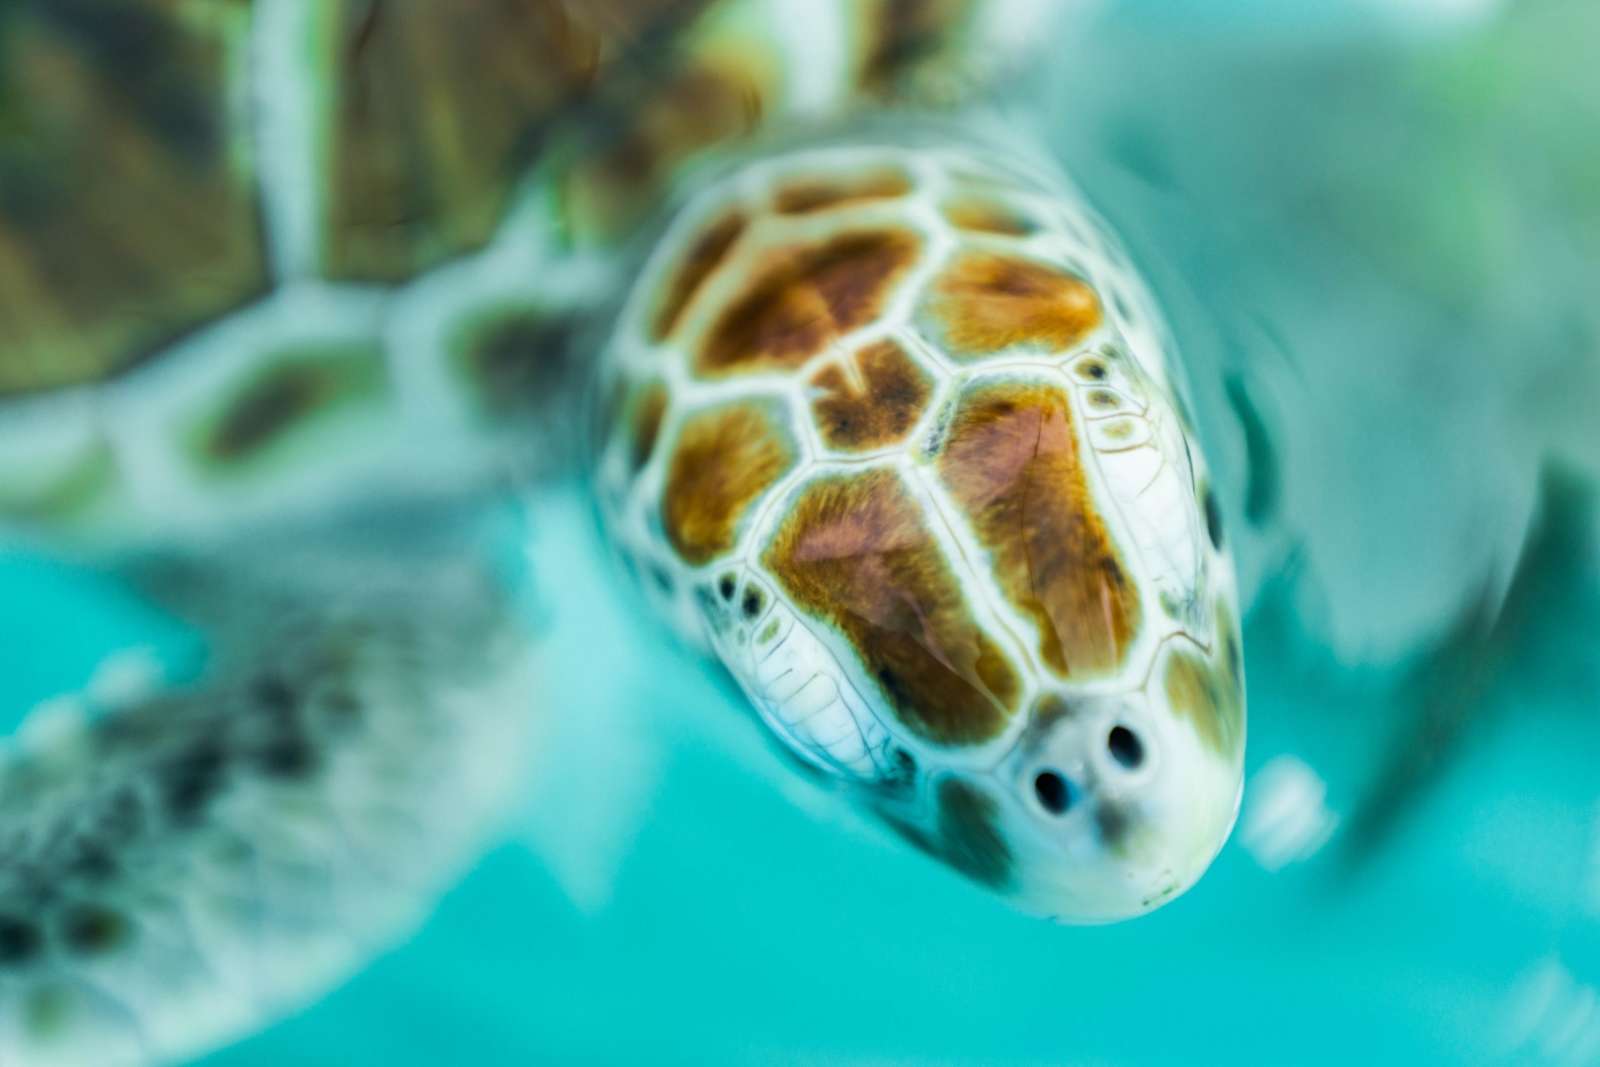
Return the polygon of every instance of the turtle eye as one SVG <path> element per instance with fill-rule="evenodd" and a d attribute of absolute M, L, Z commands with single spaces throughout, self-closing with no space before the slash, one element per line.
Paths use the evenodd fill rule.
<path fill-rule="evenodd" d="M 1107 749 L 1114 761 L 1122 768 L 1128 770 L 1135 770 L 1144 763 L 1145 755 L 1144 745 L 1136 732 L 1120 724 L 1113 727 L 1107 737 Z"/>
<path fill-rule="evenodd" d="M 1052 769 L 1046 769 L 1036 775 L 1033 782 L 1035 794 L 1043 808 L 1052 815 L 1063 815 L 1070 809 L 1072 801 L 1071 788 L 1068 782 L 1059 772 Z"/>

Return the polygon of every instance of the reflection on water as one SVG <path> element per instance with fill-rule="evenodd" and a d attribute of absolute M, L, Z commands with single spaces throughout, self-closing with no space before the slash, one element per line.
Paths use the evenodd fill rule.
<path fill-rule="evenodd" d="M 1366 6 L 1328 1 L 1292 19 L 1258 1 L 1175 22 L 1153 4 L 1117 2 L 1061 51 L 1084 57 L 1026 83 L 1025 109 L 1152 271 L 1188 362 L 1194 404 L 1252 604 L 1244 634 L 1251 706 L 1246 798 L 1235 839 L 1189 896 L 1136 923 L 1065 929 L 1013 914 L 794 774 L 761 738 L 725 679 L 667 641 L 636 596 L 619 591 L 577 482 L 537 490 L 528 503 L 541 707 L 528 774 L 504 807 L 509 829 L 409 942 L 297 1016 L 203 1061 L 220 1065 L 375 1062 L 995 1063 L 1349 1062 L 1600 1063 L 1600 713 L 1600 544 L 1594 520 L 1600 361 L 1593 292 L 1600 255 L 1600 161 L 1591 135 L 1600 88 L 1585 49 L 1600 21 L 1583 2 L 1476 5 L 1454 29 L 1417 13 L 1378 32 Z M 110 580 L 19 552 L 0 557 L 0 716 L 30 744 L 194 672 L 196 634 Z M 445 333 L 446 310 L 408 320 Z M 509 249 L 474 269 L 525 264 Z M 448 278 L 427 308 L 455 307 Z M 287 386 L 262 394 L 282 407 L 300 394 Z"/>

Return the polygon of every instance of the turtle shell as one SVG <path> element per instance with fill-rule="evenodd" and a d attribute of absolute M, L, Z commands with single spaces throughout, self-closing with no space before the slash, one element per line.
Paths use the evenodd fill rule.
<path fill-rule="evenodd" d="M 0 403 L 0 495 L 0 514 L 48 531 L 93 529 L 97 536 L 166 536 L 254 517 L 325 513 L 357 486 L 363 496 L 465 491 L 516 462 L 566 456 L 559 403 L 586 374 L 571 340 L 625 278 L 630 240 L 694 160 L 757 129 L 971 86 L 958 59 L 987 52 L 983 28 L 1031 0 L 945 0 L 918 4 L 827 0 L 799 20 L 778 0 L 470 0 L 448 5 L 372 0 L 227 4 L 130 0 L 112 9 L 83 0 L 22 0 L 0 13 L 0 128 L 19 135 L 0 138 Z"/>
<path fill-rule="evenodd" d="M 98 381 L 160 351 L 167 342 L 265 293 L 283 273 L 317 271 L 336 278 L 397 281 L 486 241 L 503 212 L 514 181 L 541 149 L 551 126 L 599 88 L 632 40 L 691 19 L 700 4 L 652 0 L 587 6 L 547 0 L 440 5 L 344 0 L 309 6 L 297 25 L 279 26 L 267 5 L 129 0 L 111 7 L 86 0 L 18 0 L 0 13 L 0 310 L 0 395 Z M 312 138 L 311 238 L 272 232 L 271 172 L 296 134 Z"/>
<path fill-rule="evenodd" d="M 284 276 L 307 273 L 342 279 L 396 283 L 489 241 L 519 180 L 560 138 L 564 122 L 586 110 L 609 117 L 572 169 L 594 228 L 612 236 L 644 214 L 672 166 L 695 147 L 743 134 L 764 117 L 785 78 L 781 53 L 806 44 L 762 31 L 763 4 L 673 0 L 509 0 L 466 0 L 448 5 L 341 0 L 312 5 L 219 4 L 132 0 L 110 7 L 85 0 L 16 0 L 0 16 L 0 367 L 0 396 L 101 380 L 159 351 L 175 338 L 262 295 Z M 892 98 L 944 52 L 978 6 L 973 0 L 844 4 L 848 53 L 833 95 Z M 305 218 L 285 220 L 272 182 L 293 137 L 312 139 L 309 173 L 283 177 L 304 182 Z"/>

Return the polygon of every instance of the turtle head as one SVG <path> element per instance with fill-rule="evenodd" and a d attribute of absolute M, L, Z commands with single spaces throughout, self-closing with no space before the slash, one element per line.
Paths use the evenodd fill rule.
<path fill-rule="evenodd" d="M 1149 911 L 1195 882 L 1231 828 L 1240 793 L 1244 720 L 1233 572 L 1198 441 L 1178 400 L 1165 328 L 1125 252 L 1070 189 L 990 166 L 985 156 L 941 144 L 903 145 L 873 136 L 765 157 L 700 190 L 675 220 L 641 274 L 606 362 L 614 377 L 599 484 L 613 537 L 682 632 L 706 638 L 785 750 L 849 789 L 916 845 L 1031 911 L 1078 923 L 1111 921 Z"/>

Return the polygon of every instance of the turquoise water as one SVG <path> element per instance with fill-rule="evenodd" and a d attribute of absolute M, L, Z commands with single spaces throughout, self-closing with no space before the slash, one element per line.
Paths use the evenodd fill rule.
<path fill-rule="evenodd" d="M 611 904 L 588 916 L 570 906 L 537 857 L 517 846 L 498 849 L 448 898 L 418 938 L 310 1012 L 209 1062 L 220 1064 L 514 1062 L 1113 1064 L 1242 1063 L 1498 1062 L 1517 1040 L 1518 983 L 1552 957 L 1591 981 L 1600 977 L 1600 820 L 1594 764 L 1600 745 L 1591 688 L 1567 693 L 1555 678 L 1515 697 L 1513 719 L 1489 726 L 1377 857 L 1354 871 L 1343 870 L 1335 849 L 1269 875 L 1236 840 L 1191 894 L 1142 921 L 1105 928 L 1058 928 L 1018 915 L 883 836 L 792 804 L 770 777 L 728 759 L 714 720 L 744 713 L 696 666 L 671 656 L 631 657 L 652 635 L 591 594 L 590 567 L 560 567 L 571 586 L 552 591 L 557 609 L 598 614 L 581 628 L 630 637 L 628 650 L 592 650 L 599 663 L 626 673 L 633 698 L 669 723 L 679 720 L 655 796 L 619 872 Z M 1270 634 L 1251 658 L 1253 771 L 1281 753 L 1301 755 L 1332 783 L 1329 806 L 1345 810 L 1388 734 L 1382 678 L 1344 677 L 1315 659 L 1275 658 Z M 581 693 L 596 661 L 575 654 L 560 688 Z"/>
<path fill-rule="evenodd" d="M 309 1010 L 205 1061 L 212 1065 L 593 1062 L 891 1064 L 1345 1063 L 1355 1056 L 1382 1063 L 1574 1062 L 1539 1051 L 1581 1003 L 1581 984 L 1600 980 L 1600 815 L 1593 767 L 1600 740 L 1593 709 L 1594 662 L 1505 677 L 1501 714 L 1484 714 L 1436 787 L 1423 792 L 1377 854 L 1352 863 L 1337 832 L 1317 853 L 1271 874 L 1236 834 L 1211 873 L 1185 897 L 1145 919 L 1106 928 L 1061 928 L 1021 916 L 823 801 L 796 805 L 737 706 L 708 672 L 664 646 L 619 598 L 593 595 L 603 570 L 569 501 L 558 499 L 538 546 L 565 545 L 541 578 L 555 629 L 549 715 L 583 715 L 603 669 L 606 691 L 626 694 L 665 748 L 606 904 L 576 908 L 542 858 L 518 842 L 495 848 L 444 901 L 417 936 Z M 1314 650 L 1294 649 L 1269 602 L 1246 631 L 1251 692 L 1251 774 L 1285 753 L 1305 760 L 1329 785 L 1327 808 L 1346 818 L 1397 730 L 1391 678 L 1338 669 Z M 34 698 L 83 681 L 92 648 L 149 640 L 179 651 L 184 641 L 82 578 L 10 559 L 0 579 L 33 609 L 4 614 L 9 690 Z M 1600 596 L 1592 574 L 1577 575 L 1559 607 L 1591 626 Z M 76 643 L 36 642 L 29 635 L 57 625 L 75 627 Z M 1567 981 L 1540 1012 L 1537 984 Z M 590 789 L 602 804 L 614 784 L 597 778 Z"/>

